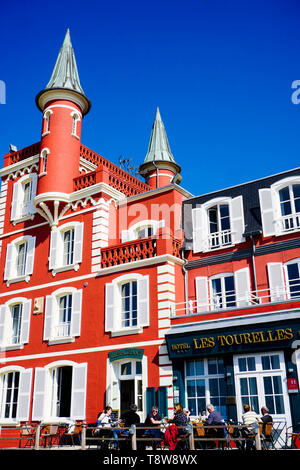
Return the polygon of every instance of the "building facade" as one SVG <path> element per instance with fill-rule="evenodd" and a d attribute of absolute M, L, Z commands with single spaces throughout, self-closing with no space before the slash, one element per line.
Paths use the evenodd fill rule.
<path fill-rule="evenodd" d="M 186 302 L 175 306 L 171 320 L 171 327 L 166 336 L 169 356 L 172 361 L 177 398 L 192 410 L 192 414 L 199 415 L 210 401 L 218 407 L 225 418 L 241 421 L 244 403 L 248 403 L 259 414 L 262 406 L 267 406 L 274 419 L 284 422 L 287 428 L 299 422 L 300 401 L 298 380 L 300 369 L 299 355 L 300 335 L 299 299 L 300 287 L 299 265 L 300 247 L 299 233 L 300 227 L 300 170 L 296 169 L 279 174 L 183 201 L 184 236 L 183 257 L 186 261 L 185 270 Z"/>
<path fill-rule="evenodd" d="M 162 120 L 157 109 L 146 157 L 140 168 L 146 182 L 142 181 L 88 148 L 81 143 L 81 125 L 91 105 L 80 84 L 75 58 L 68 30 L 49 83 L 36 97 L 36 103 L 42 114 L 41 138 L 39 142 L 21 150 L 10 152 L 4 156 L 4 166 L 1 170 L 1 245 L 0 268 L 2 274 L 0 290 L 0 341 L 1 345 L 0 372 L 0 425 L 18 425 L 23 422 L 57 423 L 72 420 L 95 422 L 99 411 L 108 403 L 122 414 L 133 402 L 137 404 L 141 420 L 145 419 L 147 408 L 157 401 L 166 416 L 173 405 L 172 366 L 168 357 L 164 335 L 170 324 L 171 306 L 185 298 L 180 248 L 182 243 L 181 214 L 182 201 L 191 195 L 178 185 L 180 169 L 171 152 Z"/>

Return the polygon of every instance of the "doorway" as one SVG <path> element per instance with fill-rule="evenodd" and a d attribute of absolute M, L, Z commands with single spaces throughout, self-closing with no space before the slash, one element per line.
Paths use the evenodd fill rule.
<path fill-rule="evenodd" d="M 134 380 L 123 380 L 121 381 L 120 382 L 120 408 L 121 415 L 130 408 L 130 405 L 135 403 L 135 386 Z"/>

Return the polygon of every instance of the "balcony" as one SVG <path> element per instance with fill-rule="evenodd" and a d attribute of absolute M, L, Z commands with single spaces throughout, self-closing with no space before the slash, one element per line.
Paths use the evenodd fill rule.
<path fill-rule="evenodd" d="M 235 291 L 228 291 L 223 294 L 214 295 L 210 297 L 204 302 L 198 302 L 194 299 L 189 299 L 188 301 L 172 305 L 171 310 L 171 318 L 175 319 L 196 316 L 204 320 L 215 318 L 220 318 L 245 313 L 256 313 L 265 311 L 286 310 L 294 308 L 299 308 L 300 296 L 300 279 L 295 279 L 287 285 L 283 287 L 272 289 L 263 289 L 256 291 L 245 292 L 244 295 L 237 296 Z"/>
<path fill-rule="evenodd" d="M 225 247 L 232 244 L 232 234 L 231 230 L 222 230 L 224 231 L 210 233 L 209 236 L 209 249 L 211 250 L 223 247 Z"/>
<path fill-rule="evenodd" d="M 101 268 L 104 268 L 121 265 L 127 263 L 153 258 L 161 255 L 168 254 L 180 258 L 180 251 L 181 241 L 171 237 L 165 238 L 147 237 L 149 238 L 140 239 L 104 248 L 101 249 Z"/>
<path fill-rule="evenodd" d="M 294 213 L 296 214 L 292 214 L 285 216 L 281 217 L 279 220 L 279 225 L 280 231 L 284 233 L 288 233 L 300 229 L 300 213 Z"/>

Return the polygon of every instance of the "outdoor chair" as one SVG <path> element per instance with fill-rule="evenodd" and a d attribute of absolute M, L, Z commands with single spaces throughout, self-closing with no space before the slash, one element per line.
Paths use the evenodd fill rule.
<path fill-rule="evenodd" d="M 23 425 L 20 430 L 20 434 L 19 447 L 22 447 L 22 442 L 22 440 L 26 441 L 24 446 L 23 447 L 28 447 L 27 446 L 31 447 L 31 445 L 34 445 L 35 441 L 35 437 L 36 431 L 35 427 L 34 427 L 30 425 Z"/>

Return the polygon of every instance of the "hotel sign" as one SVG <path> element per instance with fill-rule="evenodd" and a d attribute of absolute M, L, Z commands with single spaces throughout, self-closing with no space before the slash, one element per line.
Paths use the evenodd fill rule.
<path fill-rule="evenodd" d="M 124 349 L 118 350 L 110 352 L 109 353 L 109 358 L 111 362 L 113 362 L 117 360 L 126 359 L 140 359 L 140 361 L 143 357 L 144 351 L 144 349 L 132 348 L 126 348 Z"/>
<path fill-rule="evenodd" d="M 287 346 L 294 339 L 300 336 L 299 325 L 294 326 L 281 326 L 267 328 L 247 329 L 247 331 L 235 330 L 234 331 L 210 332 L 206 335 L 198 333 L 194 333 L 181 336 L 169 335 L 166 337 L 170 358 L 174 359 L 179 356 L 207 355 L 225 352 L 248 351 L 258 349 L 272 349 L 281 345 Z"/>

